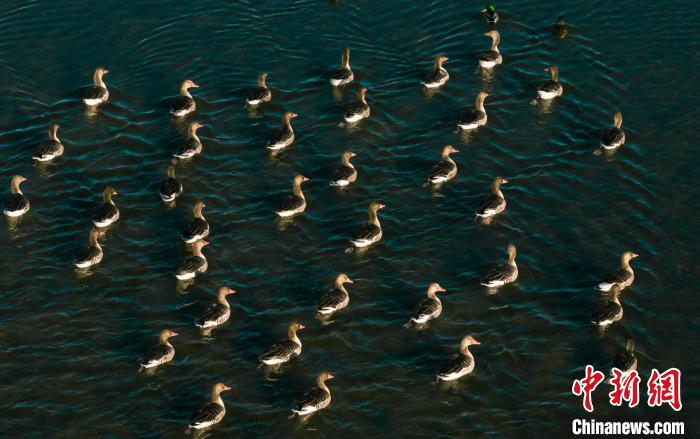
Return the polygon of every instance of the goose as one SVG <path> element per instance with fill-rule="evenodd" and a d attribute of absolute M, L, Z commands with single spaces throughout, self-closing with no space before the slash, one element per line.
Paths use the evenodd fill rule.
<path fill-rule="evenodd" d="M 329 389 L 326 384 L 326 381 L 335 378 L 330 372 L 321 372 L 316 379 L 316 387 L 304 394 L 295 405 L 289 418 L 291 419 L 295 416 L 305 416 L 328 407 L 331 401 L 331 394 Z"/>
<path fill-rule="evenodd" d="M 487 7 L 482 10 L 481 11 L 485 20 L 489 23 L 495 24 L 499 21 L 499 17 L 498 13 L 497 13 L 494 5 L 488 5 Z"/>
<path fill-rule="evenodd" d="M 304 212 L 306 208 L 306 201 L 303 193 L 301 189 L 301 184 L 310 180 L 302 175 L 296 175 L 293 180 L 293 195 L 286 199 L 282 205 L 280 210 L 275 213 L 279 216 L 283 218 L 292 216 Z"/>
<path fill-rule="evenodd" d="M 230 316 L 231 311 L 229 303 L 227 301 L 226 297 L 231 294 L 237 294 L 236 290 L 226 287 L 221 287 L 218 291 L 217 302 L 204 312 L 200 318 L 196 321 L 195 325 L 202 329 L 210 329 L 223 324 L 227 322 Z"/>
<path fill-rule="evenodd" d="M 365 96 L 367 88 L 361 87 L 358 92 L 358 102 L 350 106 L 344 115 L 345 122 L 350 123 L 358 122 L 359 121 L 370 116 L 370 108 L 366 101 Z"/>
<path fill-rule="evenodd" d="M 487 115 L 485 111 L 484 104 L 484 99 L 490 95 L 485 92 L 480 92 L 477 96 L 475 102 L 475 108 L 466 110 L 458 124 L 458 128 L 462 130 L 469 130 L 474 129 L 487 123 Z"/>
<path fill-rule="evenodd" d="M 202 152 L 202 144 L 196 133 L 198 129 L 203 127 L 202 123 L 192 122 L 188 128 L 188 137 L 179 143 L 177 152 L 173 156 L 180 159 L 188 159 Z"/>
<path fill-rule="evenodd" d="M 437 382 L 441 381 L 451 381 L 459 378 L 472 372 L 475 366 L 475 361 L 473 355 L 469 350 L 469 346 L 482 344 L 477 339 L 470 335 L 463 337 L 460 344 L 459 353 L 450 360 L 443 364 L 437 375 Z"/>
<path fill-rule="evenodd" d="M 169 338 L 179 335 L 179 334 L 169 329 L 165 329 L 160 332 L 159 339 L 159 344 L 153 349 L 141 358 L 138 362 L 141 367 L 145 369 L 153 368 L 165 363 L 169 362 L 174 358 L 175 352 L 174 348 L 169 341 Z"/>
<path fill-rule="evenodd" d="M 350 158 L 356 156 L 356 153 L 349 151 L 344 151 L 341 157 L 342 166 L 334 171 L 333 177 L 330 182 L 330 186 L 343 187 L 355 182 L 357 178 L 357 171 L 353 164 L 350 163 Z"/>
<path fill-rule="evenodd" d="M 258 105 L 262 103 L 270 101 L 272 96 L 270 89 L 266 85 L 266 81 L 267 73 L 262 72 L 258 74 L 257 83 L 257 87 L 250 88 L 248 92 L 248 96 L 246 100 L 247 105 L 253 106 Z"/>
<path fill-rule="evenodd" d="M 181 195 L 183 191 L 183 187 L 179 180 L 175 178 L 175 170 L 174 163 L 171 162 L 167 169 L 167 178 L 161 182 L 159 189 L 160 196 L 164 202 L 171 202 Z"/>
<path fill-rule="evenodd" d="M 538 95 L 540 99 L 546 100 L 550 100 L 563 94 L 563 87 L 558 80 L 559 71 L 557 67 L 553 65 L 551 65 L 544 68 L 544 71 L 550 72 L 551 79 L 545 82 L 538 87 Z"/>
<path fill-rule="evenodd" d="M 381 240 L 383 234 L 377 213 L 381 209 L 385 208 L 385 205 L 375 201 L 375 202 L 370 203 L 368 210 L 368 222 L 361 227 L 357 232 L 355 238 L 351 242 L 355 248 L 363 248 L 368 246 Z"/>
<path fill-rule="evenodd" d="M 492 39 L 491 49 L 478 55 L 479 65 L 483 68 L 492 68 L 497 65 L 501 64 L 503 60 L 500 52 L 497 46 L 500 42 L 500 33 L 496 30 L 492 30 L 485 33 L 484 34 Z"/>
<path fill-rule="evenodd" d="M 438 88 L 444 85 L 449 79 L 449 75 L 447 71 L 443 66 L 443 63 L 450 59 L 445 56 L 439 56 L 435 58 L 435 66 L 434 70 L 430 75 L 427 80 L 427 82 L 420 82 L 424 87 L 429 89 Z"/>
<path fill-rule="evenodd" d="M 516 247 L 512 244 L 508 244 L 508 260 L 506 265 L 496 267 L 490 271 L 487 275 L 482 278 L 481 284 L 490 288 L 496 288 L 515 281 L 518 276 L 518 268 L 515 261 L 516 255 Z"/>
<path fill-rule="evenodd" d="M 118 194 L 113 186 L 108 186 L 103 191 L 103 203 L 93 216 L 92 220 L 94 225 L 102 228 L 107 227 L 117 221 L 120 217 L 120 212 L 114 203 L 112 197 Z"/>
<path fill-rule="evenodd" d="M 288 339 L 274 344 L 267 349 L 265 353 L 261 355 L 260 360 L 263 365 L 276 365 L 287 362 L 294 356 L 300 356 L 302 349 L 302 345 L 300 340 L 297 335 L 297 331 L 305 328 L 304 324 L 297 322 L 293 322 L 288 327 Z"/>
<path fill-rule="evenodd" d="M 291 112 L 284 112 L 282 120 L 282 128 L 272 133 L 268 141 L 267 149 L 274 151 L 282 149 L 292 144 L 295 139 L 295 134 L 291 125 L 291 119 L 299 116 L 295 113 Z"/>
<path fill-rule="evenodd" d="M 104 236 L 107 232 L 97 229 L 92 229 L 89 235 L 89 246 L 80 251 L 78 259 L 73 263 L 77 268 L 84 269 L 99 264 L 103 258 L 103 251 L 98 241 L 98 238 Z"/>
<path fill-rule="evenodd" d="M 437 296 L 437 293 L 442 293 L 446 291 L 437 283 L 431 283 L 428 288 L 427 293 L 427 298 L 422 299 L 415 307 L 413 311 L 410 320 L 403 326 L 407 328 L 414 324 L 419 325 L 439 317 L 442 312 L 442 304 L 440 300 Z"/>
<path fill-rule="evenodd" d="M 563 18 L 564 17 L 559 17 L 556 24 L 554 26 L 553 30 L 553 34 L 556 39 L 564 39 L 568 34 L 568 28 Z"/>
<path fill-rule="evenodd" d="M 20 184 L 28 180 L 28 179 L 20 175 L 14 175 L 11 180 L 11 195 L 5 200 L 3 213 L 8 217 L 19 217 L 28 212 L 30 208 L 30 204 L 27 198 L 22 192 L 20 188 Z"/>
<path fill-rule="evenodd" d="M 202 273 L 206 271 L 208 267 L 208 263 L 205 257 L 202 253 L 202 248 L 208 245 L 210 243 L 204 240 L 199 240 L 193 244 L 192 255 L 186 258 L 175 272 L 175 277 L 179 280 L 187 280 L 195 278 L 198 273 Z"/>
<path fill-rule="evenodd" d="M 605 327 L 621 319 L 623 315 L 623 310 L 619 300 L 619 295 L 621 291 L 621 288 L 619 284 L 614 284 L 610 290 L 610 297 L 608 301 L 599 304 L 594 310 L 592 314 L 592 323 L 598 326 Z"/>
<path fill-rule="evenodd" d="M 180 88 L 180 95 L 174 98 L 171 103 L 170 114 L 179 117 L 184 116 L 196 110 L 196 103 L 189 91 L 189 88 L 199 88 L 199 85 L 196 84 L 190 79 L 183 81 Z"/>
<path fill-rule="evenodd" d="M 83 103 L 88 106 L 96 106 L 107 101 L 109 97 L 109 92 L 103 80 L 103 76 L 110 71 L 100 67 L 93 72 L 93 86 L 87 88 L 84 95 Z"/>
<path fill-rule="evenodd" d="M 52 124 L 49 129 L 49 140 L 45 142 L 40 143 L 35 153 L 33 154 L 32 159 L 39 162 L 49 161 L 64 154 L 64 147 L 57 135 L 57 132 L 59 128 L 59 124 Z"/>
<path fill-rule="evenodd" d="M 182 230 L 181 238 L 188 244 L 191 244 L 208 236 L 210 231 L 208 222 L 205 219 L 202 213 L 202 209 L 206 206 L 203 201 L 197 201 L 194 206 L 193 211 L 193 218 L 189 220 Z"/>
<path fill-rule="evenodd" d="M 450 154 L 459 152 L 457 149 L 450 145 L 443 146 L 442 155 L 442 160 L 434 164 L 428 178 L 429 183 L 434 184 L 439 184 L 452 179 L 457 175 L 457 166 L 450 156 Z"/>
<path fill-rule="evenodd" d="M 613 361 L 612 368 L 615 368 L 621 371 L 623 374 L 637 369 L 637 359 L 634 353 L 634 346 L 635 348 L 634 340 L 629 335 L 626 339 L 626 343 L 625 350 L 616 356 Z"/>
<path fill-rule="evenodd" d="M 499 176 L 494 179 L 491 186 L 492 194 L 482 200 L 476 212 L 476 216 L 482 218 L 487 218 L 498 214 L 504 211 L 506 207 L 506 201 L 503 194 L 500 189 L 501 185 L 509 182 L 505 179 Z"/>
<path fill-rule="evenodd" d="M 331 73 L 330 80 L 331 85 L 336 86 L 341 86 L 349 83 L 353 81 L 354 75 L 350 67 L 349 58 L 350 60 L 350 52 L 349 48 L 344 48 L 343 51 L 341 61 L 341 67 L 333 72 Z"/>
<path fill-rule="evenodd" d="M 603 291 L 610 291 L 614 285 L 619 285 L 621 290 L 625 289 L 627 287 L 631 286 L 634 280 L 634 273 L 630 265 L 630 260 L 640 256 L 637 254 L 626 250 L 621 257 L 621 267 L 617 272 L 607 275 L 603 282 L 599 283 L 597 288 Z"/>
<path fill-rule="evenodd" d="M 197 410 L 192 416 L 189 424 L 189 428 L 196 429 L 204 429 L 220 422 L 223 418 L 226 412 L 225 406 L 221 397 L 221 393 L 231 390 L 231 388 L 222 383 L 217 383 L 213 388 L 210 402 Z"/>
<path fill-rule="evenodd" d="M 625 143 L 625 132 L 621 129 L 622 121 L 622 116 L 619 111 L 614 113 L 614 122 L 613 127 L 605 130 L 602 135 L 600 144 L 604 149 L 609 150 L 615 149 Z"/>
<path fill-rule="evenodd" d="M 338 310 L 347 307 L 349 300 L 349 295 L 344 286 L 345 283 L 353 284 L 354 282 L 345 274 L 341 272 L 336 278 L 333 290 L 323 295 L 320 299 L 317 305 L 317 313 L 324 315 L 331 314 Z"/>

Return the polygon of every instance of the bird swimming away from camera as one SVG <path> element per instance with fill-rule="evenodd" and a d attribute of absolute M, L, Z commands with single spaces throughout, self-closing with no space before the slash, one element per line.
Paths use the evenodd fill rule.
<path fill-rule="evenodd" d="M 205 272 L 208 268 L 208 262 L 203 253 L 202 252 L 203 247 L 209 245 L 209 242 L 204 240 L 199 240 L 194 243 L 192 249 L 192 255 L 186 258 L 179 266 L 175 273 L 175 277 L 179 280 L 187 280 L 195 278 L 200 273 Z"/>
<path fill-rule="evenodd" d="M 64 154 L 64 147 L 57 135 L 59 124 L 52 124 L 49 129 L 49 140 L 40 143 L 32 157 L 33 160 L 40 162 L 49 161 Z"/>
<path fill-rule="evenodd" d="M 247 105 L 254 106 L 267 102 L 271 101 L 272 95 L 270 89 L 267 87 L 266 82 L 267 73 L 263 72 L 258 74 L 257 83 L 257 87 L 253 87 L 249 89 L 248 94 L 246 101 Z"/>
<path fill-rule="evenodd" d="M 164 202 L 172 202 L 183 193 L 183 187 L 181 183 L 175 176 L 175 168 L 174 163 L 171 162 L 167 169 L 167 178 L 161 182 L 159 189 L 159 193 L 161 198 Z"/>
<path fill-rule="evenodd" d="M 202 123 L 192 122 L 188 127 L 188 131 L 187 138 L 180 142 L 177 147 L 177 151 L 173 156 L 180 159 L 187 159 L 191 158 L 195 155 L 201 153 L 202 149 L 202 143 L 197 134 L 197 130 L 203 127 Z"/>
<path fill-rule="evenodd" d="M 481 284 L 490 288 L 495 288 L 514 282 L 518 276 L 518 268 L 515 261 L 516 255 L 516 247 L 512 244 L 508 244 L 508 259 L 506 264 L 504 265 L 493 268 L 487 275 L 482 278 Z"/>
<path fill-rule="evenodd" d="M 202 213 L 202 211 L 205 206 L 204 201 L 197 201 L 194 206 L 193 211 L 193 218 L 188 221 L 182 230 L 181 237 L 187 244 L 191 244 L 208 236 L 210 231 L 209 225 Z"/>
<path fill-rule="evenodd" d="M 563 18 L 564 17 L 559 17 L 556 24 L 554 25 L 553 30 L 553 34 L 555 38 L 560 39 L 564 39 L 568 34 L 569 33 L 568 28 Z"/>
<path fill-rule="evenodd" d="M 330 76 L 330 83 L 334 86 L 340 86 L 345 85 L 353 81 L 354 77 L 353 72 L 350 67 L 350 52 L 349 48 L 344 48 L 342 53 L 341 62 L 341 67 L 332 72 Z"/>
<path fill-rule="evenodd" d="M 605 130 L 601 137 L 600 146 L 606 150 L 613 150 L 625 143 L 625 132 L 621 129 L 622 121 L 622 116 L 619 111 L 614 113 L 613 118 L 613 127 Z"/>
<path fill-rule="evenodd" d="M 553 65 L 551 65 L 544 68 L 544 70 L 550 72 L 550 79 L 542 84 L 538 88 L 538 95 L 540 99 L 546 100 L 550 100 L 562 95 L 563 93 L 563 88 L 562 84 L 558 81 L 559 71 L 557 67 Z"/>
<path fill-rule="evenodd" d="M 603 302 L 596 307 L 593 312 L 591 321 L 596 325 L 602 327 L 607 326 L 622 319 L 623 311 L 619 298 L 621 288 L 619 284 L 614 284 L 610 290 L 610 297 L 607 301 Z"/>
<path fill-rule="evenodd" d="M 359 121 L 370 116 L 370 108 L 367 102 L 365 96 L 368 88 L 361 87 L 358 92 L 358 102 L 351 105 L 345 113 L 344 115 L 344 119 L 346 123 L 354 123 Z"/>
<path fill-rule="evenodd" d="M 498 48 L 498 44 L 500 43 L 500 33 L 496 30 L 492 30 L 485 33 L 483 35 L 488 36 L 492 39 L 491 50 L 483 52 L 478 55 L 478 58 L 480 67 L 488 69 L 492 68 L 497 65 L 502 64 L 503 60 L 502 56 Z"/>

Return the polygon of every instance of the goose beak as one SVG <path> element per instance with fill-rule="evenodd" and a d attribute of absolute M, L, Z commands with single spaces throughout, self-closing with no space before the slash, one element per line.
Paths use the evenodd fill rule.
<path fill-rule="evenodd" d="M 193 88 L 199 88 L 200 86 L 194 83 L 192 83 L 191 86 Z"/>
<path fill-rule="evenodd" d="M 298 117 L 298 114 L 294 113 L 290 113 L 292 114 L 290 115 L 293 119 L 294 118 Z"/>
<path fill-rule="evenodd" d="M 353 157 L 357 155 L 356 153 L 352 152 L 350 153 L 350 157 Z"/>
<path fill-rule="evenodd" d="M 479 345 L 482 343 L 480 342 L 474 338 L 472 338 L 472 344 L 475 345 Z"/>
<path fill-rule="evenodd" d="M 386 205 L 382 204 L 380 204 L 379 207 L 379 209 L 382 209 L 386 207 Z"/>
<path fill-rule="evenodd" d="M 309 178 L 305 177 L 304 177 L 302 181 L 305 182 L 309 181 Z"/>
<path fill-rule="evenodd" d="M 354 284 L 354 281 L 352 279 L 348 278 L 346 278 L 346 283 L 353 284 Z"/>
<path fill-rule="evenodd" d="M 305 325 L 301 324 L 299 324 L 299 329 L 304 329 L 306 328 Z"/>
<path fill-rule="evenodd" d="M 232 389 L 228 386 L 224 385 L 223 390 L 224 391 L 229 391 Z"/>
<path fill-rule="evenodd" d="M 171 331 L 171 337 L 174 336 L 178 336 L 179 334 L 173 331 Z"/>
<path fill-rule="evenodd" d="M 327 376 L 328 379 L 332 379 L 336 377 L 332 374 L 328 374 L 328 378 Z"/>
<path fill-rule="evenodd" d="M 507 179 L 503 179 L 502 182 L 502 184 L 507 184 L 508 182 L 508 180 Z"/>

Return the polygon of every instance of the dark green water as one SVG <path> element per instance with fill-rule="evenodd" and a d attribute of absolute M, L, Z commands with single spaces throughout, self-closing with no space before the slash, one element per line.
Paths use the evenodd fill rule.
<path fill-rule="evenodd" d="M 698 11 L 690 2 L 509 2 L 500 4 L 503 63 L 489 76 L 476 70 L 475 55 L 489 46 L 476 2 L 343 1 L 337 5 L 318 0 L 289 2 L 36 2 L 3 2 L 0 11 L 0 179 L 5 192 L 14 173 L 31 179 L 22 186 L 33 208 L 16 227 L 0 227 L 0 433 L 4 437 L 182 437 L 191 413 L 207 399 L 212 385 L 221 380 L 234 389 L 223 396 L 229 412 L 210 437 L 429 437 L 519 437 L 539 433 L 547 437 L 568 436 L 571 419 L 585 416 L 579 399 L 569 392 L 587 363 L 606 370 L 628 334 L 635 338 L 643 383 L 652 368 L 683 370 L 683 419 L 698 409 L 697 219 Z M 624 319 L 603 334 L 588 321 L 600 293 L 593 288 L 626 249 L 637 253 L 635 285 L 623 292 Z M 206 249 L 210 270 L 188 286 L 178 286 L 172 272 L 187 253 L 178 236 L 196 199 L 204 199 L 212 232 Z M 122 219 L 107 231 L 104 262 L 84 276 L 70 265 L 85 241 L 104 186 L 116 185 Z M 203 124 L 204 154 L 176 168 L 186 192 L 171 209 L 162 206 L 157 191 L 175 142 L 195 119 Z M 256 368 L 258 355 L 281 336 L 292 319 L 305 322 L 303 355 L 271 377 Z M 332 406 L 304 423 L 286 419 L 292 404 L 322 369 L 334 371 Z M 475 372 L 454 386 L 433 386 L 434 373 L 468 333 L 478 338 Z M 350 306 L 325 326 L 314 318 L 314 303 L 342 270 L 353 278 Z M 192 324 L 223 284 L 237 289 L 230 323 L 204 338 Z M 363 255 L 343 253 L 355 228 L 365 219 L 367 203 L 381 199 L 384 240 Z M 420 331 L 401 327 L 432 280 L 446 287 L 443 316 Z M 152 374 L 138 373 L 136 361 L 166 326 L 178 331 L 175 360 Z M 281 228 L 272 214 L 296 172 L 306 174 L 307 213 Z M 478 279 L 494 263 L 504 261 L 507 242 L 518 245 L 519 281 L 490 295 Z M 489 226 L 474 223 L 473 212 L 495 175 L 506 176 L 507 211 Z M 458 178 L 435 192 L 422 186 L 430 166 L 447 142 L 457 146 Z M 272 159 L 263 147 L 284 109 L 296 112 L 297 144 Z M 109 68 L 110 101 L 95 114 L 87 114 L 79 100 L 97 65 Z M 469 137 L 453 133 L 460 114 L 482 89 L 487 92 L 488 124 Z M 167 101 L 187 77 L 197 82 L 197 113 L 179 122 L 167 116 Z M 565 94 L 548 107 L 529 105 L 546 64 L 558 64 Z M 677 419 L 669 408 L 612 408 L 602 386 L 596 393 L 596 420 L 616 414 L 629 418 Z M 52 122 L 60 123 L 65 155 L 49 165 L 34 166 L 30 156 Z M 610 125 L 613 111 L 621 110 L 628 142 L 613 156 L 593 156 L 601 129 Z M 345 148 L 357 152 L 358 183 L 347 191 L 331 190 L 326 182 Z M 360 84 L 368 87 L 372 116 L 352 130 L 336 127 Z M 450 81 L 439 93 L 424 95 L 419 85 L 437 53 L 449 56 Z M 326 79 L 345 46 L 351 47 L 355 84 L 333 91 Z M 243 109 L 246 90 L 266 70 L 274 100 L 253 113 Z M 548 27 L 562 14 L 574 28 L 566 41 L 553 40 Z"/>

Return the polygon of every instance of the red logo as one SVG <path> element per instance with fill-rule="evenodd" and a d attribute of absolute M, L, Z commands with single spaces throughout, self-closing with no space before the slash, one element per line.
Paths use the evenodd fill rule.
<path fill-rule="evenodd" d="M 613 376 L 610 381 L 610 383 L 614 388 L 609 394 L 610 404 L 614 406 L 621 406 L 623 401 L 627 401 L 629 407 L 636 407 L 639 403 L 639 384 L 641 380 L 637 371 L 633 370 L 628 372 L 623 372 L 616 368 L 612 369 Z"/>
<path fill-rule="evenodd" d="M 585 369 L 586 374 L 584 378 L 580 380 L 576 380 L 573 382 L 572 389 L 573 394 L 578 396 L 583 395 L 583 406 L 587 412 L 593 412 L 593 407 L 591 395 L 598 385 L 604 380 L 605 376 L 601 371 L 594 371 L 593 366 L 587 365 Z"/>
<path fill-rule="evenodd" d="M 682 407 L 680 392 L 680 387 L 681 371 L 676 368 L 672 368 L 660 374 L 657 369 L 652 369 L 652 373 L 647 383 L 648 393 L 648 404 L 650 407 L 657 406 L 667 403 L 676 411 L 680 411 Z"/>

